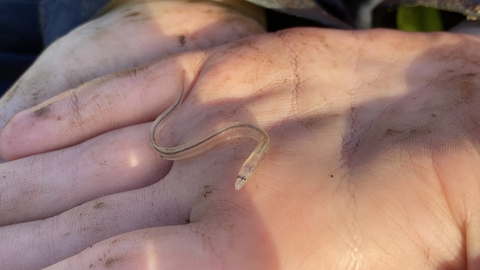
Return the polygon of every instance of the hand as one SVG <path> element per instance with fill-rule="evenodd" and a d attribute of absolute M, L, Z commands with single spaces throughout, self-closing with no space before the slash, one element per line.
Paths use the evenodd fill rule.
<path fill-rule="evenodd" d="M 212 47 L 264 32 L 257 20 L 261 22 L 261 15 L 255 6 L 247 3 L 241 4 L 234 0 L 223 0 L 224 4 L 204 2 L 176 1 L 153 1 L 138 3 L 138 0 L 117 0 L 117 5 L 108 13 L 76 29 L 50 46 L 37 60 L 34 64 L 11 88 L 0 100 L 0 130 L 5 124 L 16 113 L 29 108 L 65 91 L 75 88 L 84 83 L 101 76 L 145 65 L 178 53 Z M 242 14 L 230 8 L 230 4 L 235 6 L 236 10 L 246 11 Z M 251 18 L 243 14 L 252 14 Z"/>
<path fill-rule="evenodd" d="M 13 118 L 0 135 L 0 153 L 8 159 L 18 159 L 1 165 L 0 170 L 4 180 L 0 182 L 2 223 L 11 225 L 0 228 L 0 259 L 7 268 L 32 268 L 60 262 L 47 269 L 78 269 L 101 268 L 128 269 L 347 269 L 474 269 L 480 265 L 479 165 L 480 103 L 477 52 L 479 40 L 473 37 L 450 34 L 411 34 L 381 30 L 354 32 L 313 29 L 295 29 L 274 34 L 257 36 L 210 50 L 187 53 L 152 64 L 146 67 L 101 78 L 23 112 Z M 235 191 L 233 185 L 239 168 L 254 144 L 247 140 L 232 140 L 200 155 L 172 163 L 162 160 L 149 144 L 148 131 L 152 120 L 174 101 L 183 86 L 187 91 L 187 98 L 156 137 L 165 145 L 173 146 L 197 137 L 218 125 L 235 121 L 249 122 L 265 128 L 271 139 L 270 152 L 253 177 L 240 192 Z"/>

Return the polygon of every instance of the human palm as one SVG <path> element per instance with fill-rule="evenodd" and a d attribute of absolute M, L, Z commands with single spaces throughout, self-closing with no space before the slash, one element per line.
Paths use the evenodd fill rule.
<path fill-rule="evenodd" d="M 0 167 L 6 180 L 2 181 L 2 223 L 11 225 L 0 228 L 1 260 L 16 266 L 21 263 L 11 255 L 21 252 L 31 261 L 47 265 L 68 258 L 48 269 L 85 269 L 97 267 L 121 269 L 348 269 L 463 269 L 479 267 L 479 124 L 480 110 L 478 64 L 475 54 L 479 41 L 472 37 L 448 34 L 409 34 L 382 30 L 353 32 L 303 28 L 253 37 L 212 49 L 189 52 L 135 70 L 101 78 L 23 112 L 11 120 L 0 135 L 0 153 L 9 161 Z M 149 143 L 148 130 L 153 119 L 169 107 L 183 87 L 187 90 L 185 101 L 156 136 L 167 147 L 184 143 L 226 123 L 241 121 L 261 126 L 269 133 L 271 143 L 268 155 L 242 190 L 235 192 L 234 183 L 238 170 L 255 145 L 251 140 L 231 140 L 197 156 L 172 163 L 161 159 Z M 21 195 L 31 191 L 29 199 Z"/>

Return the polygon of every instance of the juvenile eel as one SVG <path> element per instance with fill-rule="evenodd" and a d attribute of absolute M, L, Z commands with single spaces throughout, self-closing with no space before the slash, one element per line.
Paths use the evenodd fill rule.
<path fill-rule="evenodd" d="M 155 142 L 155 134 L 157 128 L 162 128 L 164 124 L 164 120 L 176 110 L 183 100 L 184 92 L 183 87 L 176 101 L 163 113 L 154 121 L 150 129 L 150 141 L 155 150 L 159 152 L 162 158 L 169 160 L 178 160 L 188 158 L 199 154 L 227 140 L 245 137 L 252 138 L 258 142 L 257 146 L 247 159 L 239 171 L 235 184 L 235 189 L 239 191 L 249 179 L 255 170 L 262 161 L 268 149 L 269 141 L 268 134 L 260 127 L 250 124 L 237 122 L 228 124 L 222 127 L 218 128 L 199 138 L 178 146 L 172 147 L 162 147 Z"/>

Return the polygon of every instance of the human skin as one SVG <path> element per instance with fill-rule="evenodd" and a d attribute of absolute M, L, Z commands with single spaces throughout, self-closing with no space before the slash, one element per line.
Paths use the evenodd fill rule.
<path fill-rule="evenodd" d="M 257 36 L 206 50 L 193 51 L 159 61 L 146 67 L 99 78 L 18 114 L 8 123 L 0 135 L 0 154 L 10 162 L 1 164 L 0 201 L 1 223 L 8 226 L 0 227 L 0 262 L 9 269 L 26 269 L 58 263 L 47 269 L 353 269 L 475 269 L 480 266 L 479 161 L 480 112 L 478 38 L 457 34 L 410 34 L 387 30 L 345 31 L 302 28 Z M 249 140 L 228 141 L 198 156 L 173 162 L 162 160 L 149 143 L 148 133 L 151 122 L 174 101 L 182 87 L 186 88 L 187 98 L 156 137 L 166 146 L 176 145 L 197 137 L 220 125 L 236 121 L 248 122 L 264 128 L 271 138 L 270 151 L 250 181 L 238 192 L 233 187 L 238 170 L 255 145 Z"/>
<path fill-rule="evenodd" d="M 119 0 L 104 15 L 74 30 L 48 47 L 37 60 L 0 100 L 0 129 L 14 115 L 60 93 L 79 86 L 84 83 L 107 74 L 142 66 L 181 52 L 209 48 L 256 34 L 263 33 L 261 12 L 251 4 L 238 5 L 237 0 L 222 0 L 209 2 L 173 1 Z M 248 10 L 252 15 L 251 17 L 244 15 Z"/>
<path fill-rule="evenodd" d="M 188 53 L 160 61 L 144 68 L 101 78 L 23 112 L 13 118 L 0 135 L 0 153 L 10 161 L 2 165 L 2 224 L 17 223 L 0 228 L 0 259 L 11 268 L 26 268 L 60 262 L 48 269 L 85 269 L 89 268 L 148 269 L 153 266 L 164 269 L 473 269 L 479 267 L 479 133 L 480 99 L 477 90 L 480 80 L 476 72 L 480 58 L 475 57 L 479 39 L 456 34 L 411 34 L 382 30 L 353 32 L 316 29 L 293 29 L 273 34 L 261 35 L 216 48 Z M 238 169 L 255 144 L 247 140 L 230 141 L 198 156 L 170 163 L 161 159 L 149 144 L 148 133 L 150 122 L 174 101 L 181 86 L 187 89 L 187 98 L 156 137 L 166 145 L 175 145 L 199 136 L 216 126 L 234 121 L 249 122 L 265 128 L 271 139 L 270 152 L 242 191 L 235 191 L 233 185 Z M 23 153 L 24 159 L 16 155 L 17 149 Z M 26 254 L 21 259 L 13 255 Z"/>

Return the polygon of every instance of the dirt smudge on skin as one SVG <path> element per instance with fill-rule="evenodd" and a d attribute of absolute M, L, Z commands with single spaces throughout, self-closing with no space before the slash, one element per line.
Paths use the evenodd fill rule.
<path fill-rule="evenodd" d="M 109 258 L 105 260 L 104 264 L 106 268 L 112 267 L 115 263 L 117 263 L 121 261 L 121 258 Z"/>
<path fill-rule="evenodd" d="M 181 47 L 183 47 L 186 43 L 186 37 L 183 35 L 182 34 L 179 38 L 179 42 Z"/>
<path fill-rule="evenodd" d="M 97 203 L 93 206 L 93 210 L 94 209 L 98 210 L 103 208 L 104 206 L 105 208 L 105 203 L 101 202 Z"/>
<path fill-rule="evenodd" d="M 399 142 L 405 142 L 409 140 L 415 140 L 420 141 L 426 137 L 421 137 L 419 136 L 424 136 L 429 134 L 433 132 L 432 127 L 428 126 L 424 126 L 414 127 L 410 129 L 406 130 L 395 130 L 396 134 L 394 135 L 396 135 L 395 139 Z"/>
<path fill-rule="evenodd" d="M 51 110 L 50 107 L 52 104 L 53 103 L 48 103 L 50 104 L 43 105 L 38 108 L 36 108 L 33 112 L 33 113 L 36 117 L 40 117 L 44 115 L 50 111 Z"/>
<path fill-rule="evenodd" d="M 392 128 L 390 128 L 386 130 L 385 135 L 390 136 L 403 133 L 403 131 L 396 129 Z"/>
<path fill-rule="evenodd" d="M 128 14 L 123 17 L 125 18 L 137 16 L 142 14 L 139 12 L 134 12 L 136 11 L 133 12 Z"/>
<path fill-rule="evenodd" d="M 439 73 L 438 78 L 433 79 L 432 85 L 436 86 L 439 90 L 446 94 L 446 95 L 451 96 L 451 100 L 455 102 L 458 106 L 459 105 L 474 103 L 477 98 L 478 98 L 476 94 L 478 73 L 469 72 L 463 73 L 452 73 L 447 70 Z"/>
<path fill-rule="evenodd" d="M 476 91 L 476 84 L 471 80 L 477 76 L 477 74 L 473 73 L 465 73 L 467 74 L 463 74 L 459 75 L 457 79 L 458 79 L 459 89 L 461 93 L 461 100 L 465 102 L 472 100 L 474 95 Z"/>

